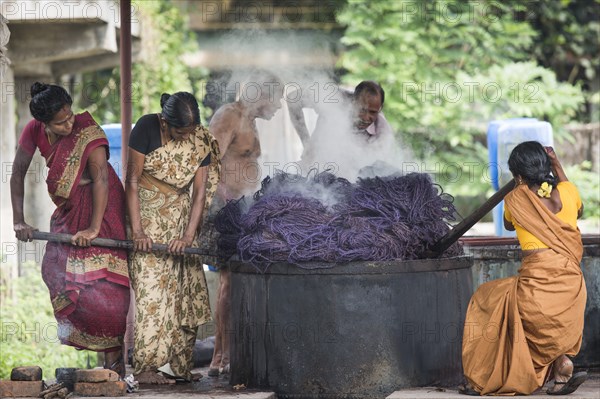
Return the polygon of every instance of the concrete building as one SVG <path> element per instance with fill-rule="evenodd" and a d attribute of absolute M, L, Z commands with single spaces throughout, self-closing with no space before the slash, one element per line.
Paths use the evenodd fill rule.
<path fill-rule="evenodd" d="M 340 87 L 333 78 L 337 61 L 343 48 L 340 40 L 345 28 L 336 22 L 335 13 L 346 2 L 338 0 L 305 0 L 297 1 L 267 0 L 256 2 L 237 0 L 193 0 L 175 2 L 186 17 L 190 29 L 196 34 L 199 49 L 185 58 L 185 63 L 192 67 L 201 67 L 210 71 L 210 76 L 197 95 L 206 107 L 215 110 L 221 105 L 235 100 L 244 89 L 245 78 L 251 69 L 266 69 L 278 75 L 285 85 L 284 97 L 293 101 L 299 88 L 322 100 Z M 300 158 L 303 148 L 289 117 L 285 100 L 281 108 L 270 121 L 258 119 L 257 124 L 261 142 L 262 155 L 260 160 L 262 177 L 272 173 L 275 168 L 292 173 L 302 172 L 296 163 Z M 309 128 L 316 123 L 316 113 L 306 110 L 305 115 Z"/>
<path fill-rule="evenodd" d="M 12 227 L 9 181 L 18 138 L 23 128 L 32 118 L 29 111 L 29 88 L 34 81 L 53 82 L 66 82 L 67 89 L 73 94 L 80 93 L 89 94 L 95 87 L 82 87 L 76 77 L 83 72 L 110 68 L 119 65 L 119 43 L 120 19 L 118 2 L 81 0 L 64 1 L 3 0 L 0 4 L 0 80 L 2 99 L 0 106 L 1 131 L 0 152 L 2 171 L 0 209 L 0 240 L 3 266 L 12 265 L 12 273 L 18 273 L 18 266 L 22 261 L 33 260 L 40 261 L 44 243 L 38 242 L 25 244 L 17 243 Z M 48 231 L 50 216 L 54 207 L 47 193 L 45 182 L 46 167 L 43 159 L 37 153 L 32 162 L 26 181 L 25 196 L 25 210 L 26 222 L 44 231 Z M 139 50 L 139 25 L 134 12 L 132 16 L 133 53 Z M 17 254 L 18 246 L 22 246 L 19 258 Z"/>

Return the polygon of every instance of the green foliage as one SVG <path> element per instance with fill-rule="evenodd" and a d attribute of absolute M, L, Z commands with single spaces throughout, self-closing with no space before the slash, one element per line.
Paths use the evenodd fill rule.
<path fill-rule="evenodd" d="M 57 337 L 57 324 L 54 317 L 47 288 L 44 283 L 37 265 L 33 263 L 26 263 L 22 265 L 25 272 L 24 276 L 3 282 L 1 289 L 3 295 L 11 293 L 0 305 L 0 319 L 2 328 L 0 332 L 0 379 L 9 378 L 12 368 L 20 366 L 37 365 L 41 367 L 45 378 L 54 378 L 56 368 L 63 367 L 86 367 L 88 355 L 91 361 L 96 361 L 96 352 L 79 351 L 72 347 L 61 345 Z"/>
<path fill-rule="evenodd" d="M 597 82 L 600 76 L 600 23 L 600 0 L 563 0 L 559 1 L 535 1 L 530 3 L 528 17 L 533 28 L 539 33 L 538 38 L 533 44 L 531 52 L 542 66 L 550 68 L 557 74 L 559 80 L 582 86 L 586 100 L 586 107 L 584 111 L 579 113 L 577 119 L 582 122 L 599 122 L 598 103 L 597 99 L 599 94 Z"/>
<path fill-rule="evenodd" d="M 541 33 L 533 48 L 534 53 L 544 66 L 553 67 L 562 79 L 567 80 L 572 83 L 578 80 L 590 81 L 597 77 L 600 66 L 600 54 L 597 50 L 600 46 L 600 0 L 563 0 L 559 1 L 537 1 L 531 4 L 536 6 L 531 19 L 532 26 Z"/>
<path fill-rule="evenodd" d="M 178 8 L 166 1 L 136 1 L 135 3 L 139 8 L 147 25 L 143 29 L 142 40 L 146 41 L 143 46 L 145 52 L 143 62 L 133 64 L 132 74 L 135 78 L 133 92 L 133 113 L 135 120 L 144 114 L 158 111 L 161 93 L 172 93 L 178 91 L 191 91 L 192 87 L 189 79 L 187 67 L 181 59 L 184 54 L 193 50 L 195 43 L 191 33 L 187 28 L 184 20 Z"/>
<path fill-rule="evenodd" d="M 404 142 L 410 144 L 424 164 L 423 171 L 436 173 L 439 182 L 449 193 L 457 195 L 476 195 L 491 190 L 487 171 L 486 131 L 489 120 L 529 116 L 552 122 L 558 142 L 569 137 L 561 128 L 576 115 L 584 100 L 579 86 L 558 82 L 554 73 L 531 60 L 530 51 L 538 37 L 530 22 L 519 15 L 528 13 L 530 4 L 517 1 L 453 1 L 435 0 L 424 2 L 404 0 L 386 0 L 370 2 L 350 0 L 348 6 L 338 14 L 338 20 L 348 26 L 342 42 L 349 47 L 341 60 L 341 66 L 349 72 L 343 79 L 353 85 L 366 78 L 379 81 L 386 91 L 385 115 Z"/>
<path fill-rule="evenodd" d="M 575 117 L 580 106 L 584 100 L 580 87 L 558 82 L 554 73 L 548 69 L 538 66 L 533 62 L 523 62 L 521 63 L 510 63 L 503 66 L 496 65 L 491 67 L 484 73 L 471 76 L 462 72 L 457 73 L 458 84 L 464 86 L 471 82 L 478 82 L 477 89 L 472 97 L 484 100 L 459 104 L 463 107 L 460 111 L 462 120 L 473 119 L 483 121 L 516 117 L 534 117 L 548 121 L 553 125 L 555 139 L 560 143 L 571 138 L 563 127 Z"/>
<path fill-rule="evenodd" d="M 182 60 L 183 55 L 193 51 L 196 45 L 194 38 L 178 8 L 169 1 L 165 0 L 141 1 L 132 1 L 141 23 L 142 48 L 139 60 L 134 60 L 132 68 L 132 114 L 134 122 L 144 114 L 160 111 L 160 97 L 162 93 L 171 93 L 179 91 L 192 91 L 188 68 Z M 120 118 L 120 68 L 87 73 L 83 75 L 84 86 L 98 87 L 98 90 L 94 90 L 95 96 L 81 96 L 80 105 L 94 115 L 100 123 L 118 122 Z"/>
<path fill-rule="evenodd" d="M 582 164 L 569 166 L 565 167 L 565 172 L 570 181 L 571 181 L 577 186 L 584 208 L 582 219 L 591 219 L 600 220 L 600 176 L 591 169 L 591 163 L 585 160 Z"/>

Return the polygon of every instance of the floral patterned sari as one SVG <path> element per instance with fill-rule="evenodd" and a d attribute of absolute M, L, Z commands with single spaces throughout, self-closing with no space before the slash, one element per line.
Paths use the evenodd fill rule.
<path fill-rule="evenodd" d="M 154 370 L 168 363 L 176 376 L 191 379 L 192 353 L 198 326 L 209 321 L 211 317 L 202 259 L 196 256 L 177 256 L 164 253 L 151 253 L 135 252 L 131 257 L 130 272 L 136 300 L 136 319 L 134 362 L 136 374 L 150 370 Z M 141 222 L 147 236 L 157 243 L 167 243 L 182 236 L 188 224 L 191 210 L 191 185 L 203 159 L 210 154 L 211 160 L 206 188 L 206 201 L 203 209 L 207 210 L 216 190 L 219 178 L 220 168 L 218 147 L 216 141 L 203 126 L 199 126 L 189 140 L 171 141 L 146 155 L 142 175 L 139 182 L 139 195 Z"/>
<path fill-rule="evenodd" d="M 48 242 L 42 263 L 42 275 L 49 290 L 58 326 L 59 338 L 63 344 L 96 351 L 111 351 L 120 349 L 126 325 L 126 317 L 129 306 L 129 285 L 126 250 L 96 247 L 81 248 L 65 244 Z M 90 226 L 93 206 L 92 184 L 80 184 L 89 156 L 93 150 L 101 146 L 108 148 L 108 141 L 105 134 L 88 113 L 76 115 L 72 133 L 59 139 L 46 159 L 49 168 L 47 182 L 49 194 L 57 207 L 51 218 L 50 232 L 73 234 Z M 109 190 L 107 207 L 102 221 L 99 237 L 118 239 L 126 239 L 125 206 L 125 196 L 122 184 L 112 167 L 108 164 L 108 178 Z"/>

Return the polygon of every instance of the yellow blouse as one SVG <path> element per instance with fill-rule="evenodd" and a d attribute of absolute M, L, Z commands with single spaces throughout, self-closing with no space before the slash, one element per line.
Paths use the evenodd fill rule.
<path fill-rule="evenodd" d="M 562 208 L 559 212 L 555 214 L 558 218 L 576 228 L 577 226 L 577 218 L 578 212 L 582 205 L 581 199 L 577 189 L 574 184 L 568 181 L 558 183 L 556 187 L 559 193 L 562 204 Z M 520 245 L 523 250 L 532 250 L 542 248 L 549 248 L 536 237 L 522 226 L 514 221 L 510 212 L 504 205 L 504 218 L 508 221 L 512 223 L 515 228 Z"/>

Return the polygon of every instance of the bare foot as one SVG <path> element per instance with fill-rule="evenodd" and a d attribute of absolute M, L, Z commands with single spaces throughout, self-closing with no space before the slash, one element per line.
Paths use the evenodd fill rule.
<path fill-rule="evenodd" d="M 215 350 L 213 354 L 212 360 L 210 364 L 208 374 L 206 374 L 210 377 L 218 377 L 220 373 L 221 367 L 222 352 L 218 349 L 216 344 L 215 349 Z"/>
<path fill-rule="evenodd" d="M 119 351 L 109 352 L 105 352 L 105 357 L 104 368 L 114 371 L 123 379 L 125 375 L 125 363 L 123 357 L 122 351 L 120 349 Z"/>
<path fill-rule="evenodd" d="M 153 371 L 146 371 L 141 373 L 133 376 L 140 384 L 151 384 L 162 385 L 173 384 L 177 381 L 167 378 L 160 373 Z"/>
<path fill-rule="evenodd" d="M 190 375 L 191 376 L 189 380 L 187 379 L 188 378 L 171 376 L 167 374 L 166 377 L 177 381 L 178 382 L 192 382 L 199 381 L 204 376 L 199 372 L 191 372 Z"/>
<path fill-rule="evenodd" d="M 560 383 L 566 383 L 571 377 L 573 373 L 573 363 L 566 355 L 562 355 L 553 362 L 554 373 L 554 378 L 555 382 Z M 556 384 L 548 389 L 548 392 L 554 392 L 560 390 L 562 384 Z"/>
<path fill-rule="evenodd" d="M 169 380 L 170 383 L 179 383 L 186 382 L 186 383 L 198 381 L 204 376 L 199 372 L 191 372 L 190 375 L 190 379 L 188 379 L 184 377 L 174 376 L 164 372 L 162 372 L 162 375 Z"/>
<path fill-rule="evenodd" d="M 210 364 L 209 369 L 215 369 L 218 371 L 220 367 L 221 363 L 222 355 L 221 351 L 219 351 L 215 350 Z"/>
<path fill-rule="evenodd" d="M 479 392 L 475 391 L 468 382 L 464 384 L 462 384 L 458 387 L 458 391 L 460 394 L 472 396 L 480 396 Z"/>
<path fill-rule="evenodd" d="M 203 376 L 200 372 L 196 372 L 198 373 L 191 373 L 192 377 L 192 381 L 197 381 L 204 377 Z"/>
<path fill-rule="evenodd" d="M 560 357 L 556 359 L 554 363 L 555 367 L 555 371 L 554 375 L 556 379 L 560 382 L 564 382 L 568 380 L 572 376 L 573 372 L 573 364 L 571 360 L 565 355 L 561 355 Z"/>

